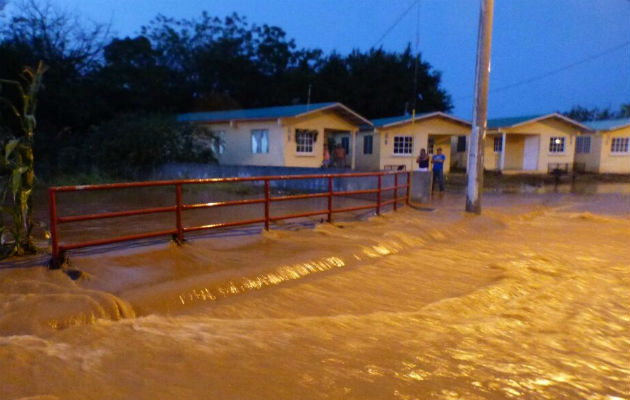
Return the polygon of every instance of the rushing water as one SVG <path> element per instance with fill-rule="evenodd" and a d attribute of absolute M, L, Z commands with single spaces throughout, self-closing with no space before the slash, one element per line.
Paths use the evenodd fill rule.
<path fill-rule="evenodd" d="M 461 197 L 449 194 L 434 203 L 435 210 L 405 209 L 366 221 L 325 224 L 299 231 L 275 230 L 261 235 L 243 231 L 210 238 L 197 237 L 181 248 L 166 244 L 72 257 L 72 266 L 85 273 L 75 282 L 61 272 L 37 268 L 0 268 L 0 399 L 385 399 L 630 399 L 630 197 L 626 194 L 575 195 L 561 194 L 487 195 L 482 216 L 463 215 Z"/>

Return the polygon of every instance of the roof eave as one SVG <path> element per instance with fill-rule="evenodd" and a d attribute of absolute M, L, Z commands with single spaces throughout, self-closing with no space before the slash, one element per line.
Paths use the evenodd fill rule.
<path fill-rule="evenodd" d="M 446 119 L 471 127 L 471 123 L 467 121 L 450 115 L 440 111 L 434 112 L 415 117 L 415 122 L 420 121 L 426 119 L 437 117 Z M 389 123 L 384 125 L 379 126 L 377 127 L 383 128 L 387 128 L 407 123 L 412 121 L 412 117 L 406 119 Z"/>
<path fill-rule="evenodd" d="M 588 131 L 592 131 L 592 129 L 576 121 L 561 114 L 557 113 L 552 113 L 544 115 L 528 120 L 524 121 L 508 126 L 493 128 L 494 129 L 498 129 L 513 128 L 532 123 L 551 118 L 558 118 L 562 120 L 571 125 L 576 126 L 583 130 Z"/>
<path fill-rule="evenodd" d="M 373 126 L 372 122 L 358 114 L 346 106 L 341 103 L 337 102 L 326 106 L 317 108 L 312 110 L 309 110 L 292 116 L 296 118 L 300 117 L 305 116 L 312 113 L 317 112 L 323 111 L 331 109 L 340 108 L 346 112 L 351 115 L 358 121 L 356 124 L 358 126 L 366 125 Z"/>

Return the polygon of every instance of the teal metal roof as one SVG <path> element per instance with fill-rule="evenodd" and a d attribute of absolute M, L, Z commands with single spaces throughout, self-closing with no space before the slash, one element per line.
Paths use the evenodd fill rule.
<path fill-rule="evenodd" d="M 296 105 L 259 108 L 230 110 L 209 112 L 200 112 L 183 114 L 177 115 L 177 120 L 181 122 L 214 122 L 236 120 L 250 120 L 271 119 L 292 117 L 309 112 L 339 104 L 334 102 L 328 102 L 326 103 L 302 104 Z"/>
<path fill-rule="evenodd" d="M 398 116 L 376 119 L 370 120 L 375 127 L 380 127 L 394 123 L 400 122 L 408 120 L 410 121 L 412 117 L 410 116 L 412 115 L 400 115 L 402 116 Z"/>
<path fill-rule="evenodd" d="M 400 115 L 402 116 L 397 116 L 377 119 L 371 120 L 372 124 L 376 127 L 383 127 L 394 124 L 400 123 L 411 122 L 413 116 L 409 115 Z M 460 122 L 469 125 L 471 124 L 469 122 L 464 120 L 439 111 L 432 112 L 425 112 L 427 113 L 416 114 L 415 119 L 416 121 L 421 119 L 428 118 L 432 117 L 445 118 Z"/>
<path fill-rule="evenodd" d="M 630 125 L 630 118 L 624 118 L 620 119 L 611 119 L 595 121 L 588 121 L 583 123 L 592 129 L 599 131 L 603 131 L 612 130 L 624 127 Z"/>
<path fill-rule="evenodd" d="M 541 114 L 539 115 L 533 115 L 525 116 L 511 117 L 492 119 L 488 119 L 487 123 L 487 127 L 492 129 L 493 128 L 509 127 L 515 125 L 531 120 L 539 118 L 546 114 Z"/>

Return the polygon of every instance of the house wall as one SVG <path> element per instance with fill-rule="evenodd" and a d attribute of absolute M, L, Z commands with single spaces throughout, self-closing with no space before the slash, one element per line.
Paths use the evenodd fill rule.
<path fill-rule="evenodd" d="M 435 141 L 434 148 L 441 147 L 447 159 L 444 165 L 444 172 L 449 173 L 451 161 L 450 158 L 451 151 L 450 136 L 470 135 L 470 127 L 444 119 L 436 117 L 424 120 L 416 121 L 415 124 L 408 123 L 387 128 L 380 128 L 376 131 L 379 133 L 380 159 L 380 169 L 384 169 L 388 165 L 405 165 L 407 170 L 412 170 L 417 169 L 417 165 L 415 161 L 419 154 L 421 148 L 427 149 L 429 136 L 433 136 Z M 413 136 L 413 151 L 411 155 L 394 155 L 394 136 L 398 135 L 407 136 Z"/>
<path fill-rule="evenodd" d="M 501 137 L 501 135 L 491 134 L 487 134 L 484 143 L 484 170 L 499 170 L 500 166 L 500 160 L 501 152 L 494 152 L 494 137 Z"/>
<path fill-rule="evenodd" d="M 525 142 L 525 135 L 506 135 L 505 153 L 504 162 L 504 169 L 508 170 L 510 169 L 515 170 L 519 170 L 523 169 L 523 161 Z M 501 153 L 496 153 L 499 154 L 499 158 Z"/>
<path fill-rule="evenodd" d="M 283 119 L 282 138 L 284 145 L 284 154 L 285 166 L 298 167 L 320 167 L 323 160 L 325 133 L 326 129 L 351 131 L 357 131 L 359 127 L 353 124 L 341 117 L 333 111 L 326 111 L 310 114 L 299 118 Z M 313 153 L 306 154 L 302 153 L 297 153 L 295 138 L 295 129 L 309 129 L 318 131 L 318 135 L 317 140 L 314 144 Z M 347 164 L 350 165 L 351 154 L 347 154 Z M 354 147 L 351 141 L 351 148 Z"/>
<path fill-rule="evenodd" d="M 428 136 L 433 137 L 434 141 L 434 155 L 438 147 L 442 148 L 442 152 L 446 157 L 443 167 L 443 173 L 450 173 L 450 167 L 452 163 L 451 154 L 451 137 L 442 135 L 435 135 L 431 134 Z"/>
<path fill-rule="evenodd" d="M 356 169 L 363 170 L 379 170 L 380 168 L 379 164 L 380 154 L 379 135 L 373 130 L 357 133 L 357 139 L 354 151 L 356 156 Z M 372 154 L 363 154 L 363 145 L 364 137 L 371 135 L 373 138 L 373 150 Z"/>
<path fill-rule="evenodd" d="M 238 122 L 231 125 L 229 123 L 211 124 L 207 123 L 203 124 L 213 131 L 225 131 L 224 142 L 225 149 L 223 154 L 218 155 L 219 164 L 242 165 L 284 166 L 284 143 L 281 131 L 281 126 L 275 121 L 269 121 Z M 252 153 L 251 138 L 251 131 L 256 129 L 268 129 L 269 133 L 269 153 Z"/>
<path fill-rule="evenodd" d="M 506 133 L 511 134 L 521 133 L 524 134 L 536 134 L 540 135 L 537 169 L 535 172 L 543 173 L 547 173 L 549 163 L 567 163 L 572 164 L 574 160 L 575 148 L 575 138 L 578 133 L 581 133 L 577 128 L 559 120 L 547 119 L 547 120 L 535 122 L 513 128 L 505 129 Z M 563 153 L 549 153 L 549 143 L 551 137 L 565 137 L 565 148 Z M 508 162 L 507 152 L 506 154 L 506 166 Z"/>
<path fill-rule="evenodd" d="M 323 111 L 296 118 L 290 118 L 279 120 L 247 121 L 230 123 L 204 123 L 203 125 L 214 131 L 224 131 L 224 152 L 218 156 L 218 163 L 226 165 L 246 165 L 302 167 L 319 168 L 323 160 L 325 133 L 325 129 L 329 129 L 352 132 L 358 130 L 358 126 L 354 125 L 341 117 L 333 111 Z M 303 129 L 316 130 L 318 134 L 311 154 L 297 153 L 295 138 L 295 129 Z M 269 153 L 252 153 L 251 138 L 251 131 L 256 129 L 267 129 L 269 133 Z M 346 164 L 350 165 L 350 153 Z"/>
<path fill-rule="evenodd" d="M 602 135 L 598 133 L 599 134 L 585 134 L 581 136 L 587 135 L 591 137 L 590 148 L 590 153 L 575 153 L 575 163 L 583 163 L 586 172 L 599 172 L 601 154 L 602 152 Z"/>
<path fill-rule="evenodd" d="M 466 169 L 467 167 L 467 158 L 469 142 L 469 136 L 466 136 L 466 150 L 458 152 L 457 149 L 458 140 L 458 136 L 452 136 L 450 139 L 451 152 L 450 155 L 451 156 L 450 165 L 451 168 L 455 168 Z"/>
<path fill-rule="evenodd" d="M 630 126 L 619 129 L 605 132 L 602 132 L 601 137 L 600 161 L 599 170 L 600 173 L 630 173 L 630 153 L 626 153 L 622 154 L 618 153 L 611 153 L 611 148 L 612 138 L 621 137 L 630 138 Z"/>

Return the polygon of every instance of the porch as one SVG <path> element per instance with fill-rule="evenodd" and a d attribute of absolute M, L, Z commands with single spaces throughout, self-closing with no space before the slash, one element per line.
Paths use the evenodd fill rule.
<path fill-rule="evenodd" d="M 504 132 L 498 132 L 500 133 L 487 135 L 484 150 L 484 169 L 501 171 L 505 173 L 531 173 L 538 170 L 540 142 L 540 134 L 507 134 Z"/>

